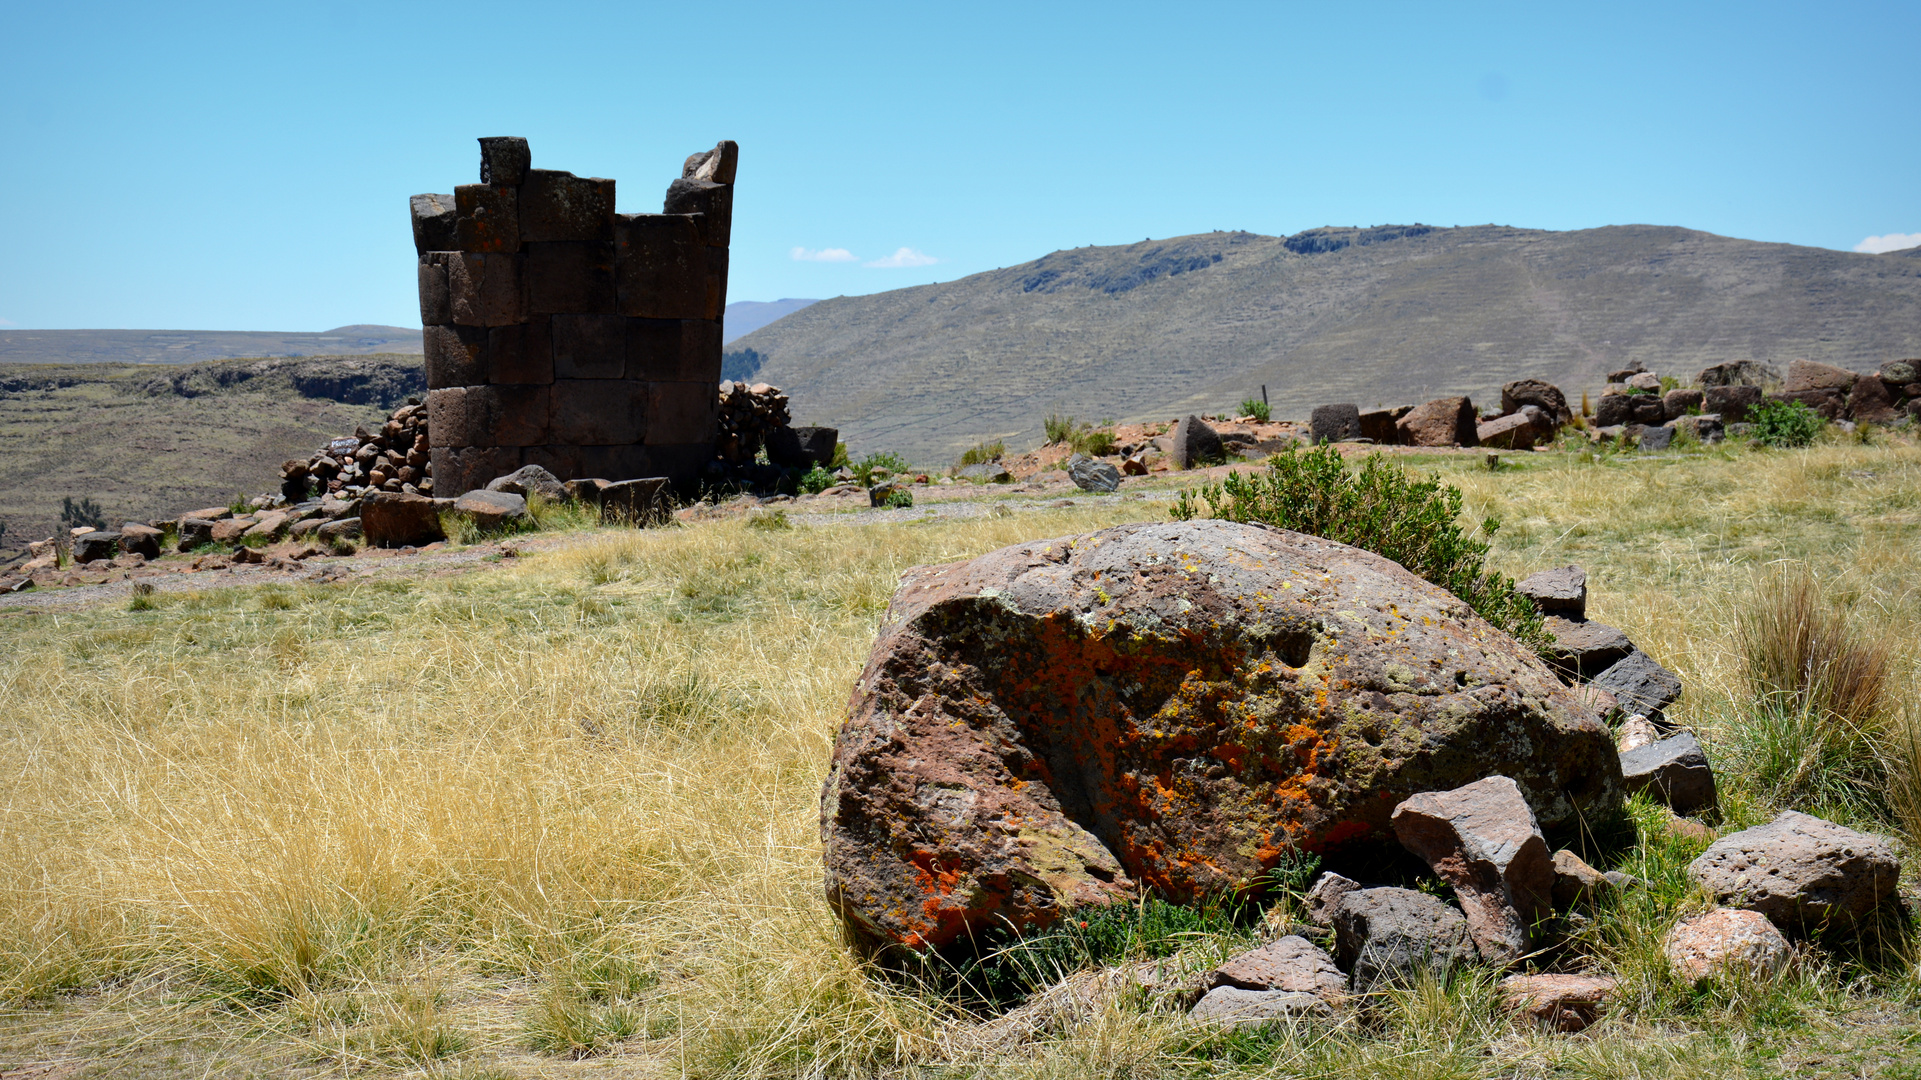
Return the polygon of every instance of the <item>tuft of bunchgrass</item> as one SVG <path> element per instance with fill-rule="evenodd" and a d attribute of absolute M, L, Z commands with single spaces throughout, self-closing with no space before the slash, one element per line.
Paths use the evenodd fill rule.
<path fill-rule="evenodd" d="M 992 463 L 999 460 L 1005 455 L 1005 441 L 997 439 L 991 442 L 980 442 L 964 451 L 956 463 L 956 468 L 965 468 L 972 465 Z"/>
<path fill-rule="evenodd" d="M 1049 413 L 1044 419 L 1043 424 L 1047 445 L 1054 445 L 1067 441 L 1078 428 L 1075 418 L 1070 415 L 1059 413 Z"/>

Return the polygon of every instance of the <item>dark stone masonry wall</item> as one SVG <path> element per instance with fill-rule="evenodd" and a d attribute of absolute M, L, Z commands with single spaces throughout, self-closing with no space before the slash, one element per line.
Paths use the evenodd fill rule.
<path fill-rule="evenodd" d="M 678 487 L 691 488 L 714 451 L 732 197 L 739 148 L 730 140 L 688 158 L 658 214 L 616 214 L 614 180 L 532 168 L 529 147 L 523 138 L 481 138 L 481 183 L 458 186 L 452 195 L 418 194 L 411 200 L 425 346 L 432 467 L 437 492 L 461 493 L 532 463 L 563 479 L 669 477 Z"/>

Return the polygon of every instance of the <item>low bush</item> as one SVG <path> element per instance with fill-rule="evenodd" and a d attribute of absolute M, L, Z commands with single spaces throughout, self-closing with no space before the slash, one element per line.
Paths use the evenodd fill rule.
<path fill-rule="evenodd" d="M 1795 448 L 1808 446 L 1826 422 L 1803 402 L 1774 400 L 1765 402 L 1751 411 L 1752 434 L 1757 442 L 1779 448 Z"/>
<path fill-rule="evenodd" d="M 884 506 L 888 508 L 910 508 L 914 506 L 914 498 L 912 492 L 905 487 L 896 487 L 886 498 Z"/>
<path fill-rule="evenodd" d="M 815 465 L 800 476 L 797 482 L 800 491 L 807 494 L 816 494 L 835 484 L 837 480 L 834 473 L 819 465 Z"/>
<path fill-rule="evenodd" d="M 876 470 L 885 469 L 892 475 L 899 475 L 910 471 L 912 467 L 902 456 L 891 451 L 878 451 L 849 466 L 855 475 L 856 481 L 864 487 L 871 487 L 875 480 L 874 474 Z"/>
<path fill-rule="evenodd" d="M 964 468 L 972 465 L 989 463 L 1000 460 L 1005 452 L 1004 440 L 995 440 L 991 442 L 981 442 L 963 452 L 957 463 L 957 468 Z"/>
<path fill-rule="evenodd" d="M 1110 428 L 1084 425 L 1069 437 L 1068 442 L 1075 452 L 1097 457 L 1113 454 L 1118 441 Z"/>
<path fill-rule="evenodd" d="M 1058 444 L 1070 438 L 1077 429 L 1075 418 L 1069 415 L 1058 413 L 1050 413 L 1044 420 L 1044 429 L 1048 446 Z"/>
<path fill-rule="evenodd" d="M 1258 422 L 1267 423 L 1271 417 L 1271 409 L 1268 401 L 1249 398 L 1242 401 L 1240 407 L 1242 415 L 1251 416 Z"/>
<path fill-rule="evenodd" d="M 1379 455 L 1369 455 L 1357 472 L 1349 472 L 1338 450 L 1322 445 L 1303 452 L 1292 447 L 1270 458 L 1265 473 L 1232 473 L 1223 481 L 1180 493 L 1171 512 L 1177 520 L 1190 520 L 1199 514 L 1195 496 L 1207 503 L 1211 518 L 1261 523 L 1319 536 L 1377 553 L 1459 597 L 1491 624 L 1538 651 L 1549 645 L 1540 614 L 1509 578 L 1486 569 L 1488 543 L 1469 534 L 1458 524 L 1464 500 L 1461 491 L 1434 478 L 1420 481 Z M 1491 536 L 1500 524 L 1489 517 L 1480 524 L 1479 535 Z"/>

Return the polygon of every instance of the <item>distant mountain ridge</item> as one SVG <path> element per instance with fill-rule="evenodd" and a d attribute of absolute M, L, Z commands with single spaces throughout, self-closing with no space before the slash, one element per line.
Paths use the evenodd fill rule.
<path fill-rule="evenodd" d="M 354 324 L 316 333 L 168 330 L 0 330 L 0 362 L 43 364 L 92 363 L 192 363 L 235 358 L 423 353 L 421 329 L 373 324 Z"/>
<path fill-rule="evenodd" d="M 725 305 L 723 324 L 723 341 L 726 343 L 753 332 L 793 312 L 814 304 L 816 300 L 786 298 L 771 302 L 739 301 Z"/>
<path fill-rule="evenodd" d="M 1495 226 L 1445 228 L 1417 225 L 1315 228 L 1285 238 L 1230 231 L 1055 252 L 1031 262 L 942 284 L 819 301 L 729 345 L 761 357 L 756 377 L 786 389 L 797 423 L 834 424 L 857 452 L 885 448 L 934 464 L 985 437 L 1036 442 L 1048 412 L 1124 420 L 1230 409 L 1265 386 L 1278 416 L 1299 417 L 1324 403 L 1397 404 L 1462 392 L 1489 402 L 1507 380 L 1533 376 L 1557 382 L 1572 396 L 1601 387 L 1605 372 L 1633 361 L 1686 377 L 1719 360 L 1813 358 L 1862 370 L 1891 358 L 1921 356 L 1921 261 L 1915 250 L 1873 255 L 1735 239 L 1677 227 L 1634 225 L 1562 232 Z"/>

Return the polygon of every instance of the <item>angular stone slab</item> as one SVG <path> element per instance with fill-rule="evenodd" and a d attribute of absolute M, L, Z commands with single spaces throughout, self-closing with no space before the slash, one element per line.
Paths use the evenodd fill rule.
<path fill-rule="evenodd" d="M 1317 406 L 1313 411 L 1310 420 L 1310 439 L 1316 443 L 1349 441 L 1363 437 L 1358 406 L 1350 403 Z"/>
<path fill-rule="evenodd" d="M 1304 898 L 1307 917 L 1317 925 L 1331 927 L 1335 913 L 1344 897 L 1363 888 L 1360 883 L 1332 871 L 1321 873 Z"/>
<path fill-rule="evenodd" d="M 1556 668 L 1580 679 L 1590 680 L 1633 652 L 1633 644 L 1622 631 L 1607 624 L 1548 615 L 1543 622 L 1552 642 L 1551 652 Z"/>
<path fill-rule="evenodd" d="M 1197 416 L 1190 414 L 1178 422 L 1168 438 L 1167 453 L 1170 462 L 1174 468 L 1183 470 L 1197 467 L 1206 463 L 1226 460 L 1225 444 L 1216 431 Z"/>
<path fill-rule="evenodd" d="M 1420 793 L 1396 806 L 1391 820 L 1397 836 L 1407 849 L 1427 861 L 1439 877 L 1454 886 L 1471 935 L 1482 958 L 1493 963 L 1509 963 L 1529 951 L 1531 925 L 1552 913 L 1552 896 L 1555 879 L 1553 858 L 1519 786 L 1507 776 L 1493 776 L 1449 791 Z"/>
<path fill-rule="evenodd" d="M 1692 734 L 1684 733 L 1625 751 L 1621 756 L 1624 783 L 1629 792 L 1646 791 L 1679 814 L 1690 815 L 1713 808 L 1718 804 L 1714 778 L 1701 746 Z"/>
<path fill-rule="evenodd" d="M 444 539 L 435 500 L 423 496 L 403 493 L 373 492 L 362 501 L 359 525 L 368 543 L 383 547 L 416 546 Z"/>
<path fill-rule="evenodd" d="M 525 180 L 531 163 L 530 146 L 524 137 L 479 137 L 478 141 L 481 152 L 479 179 L 482 184 L 501 186 L 518 186 Z"/>
<path fill-rule="evenodd" d="M 456 218 L 455 227 L 455 247 L 458 251 L 473 253 L 513 253 L 520 249 L 519 222 L 517 207 L 517 188 L 486 185 L 458 185 L 455 191 Z"/>
<path fill-rule="evenodd" d="M 479 489 L 466 492 L 454 499 L 452 509 L 471 518 L 477 526 L 484 530 L 496 530 L 530 520 L 525 501 L 521 495 L 503 491 Z"/>
<path fill-rule="evenodd" d="M 1335 1007 L 1346 997 L 1346 978 L 1326 952 L 1302 937 L 1289 935 L 1269 944 L 1231 958 L 1203 977 L 1203 990 L 1226 986 L 1249 990 L 1311 993 Z"/>
<path fill-rule="evenodd" d="M 1416 407 L 1396 423 L 1402 437 L 1399 441 L 1407 445 L 1435 447 L 1478 445 L 1477 417 L 1470 399 L 1464 396 L 1437 399 Z"/>
<path fill-rule="evenodd" d="M 459 216 L 453 194 L 419 194 L 411 197 L 410 206 L 414 239 L 418 255 L 456 250 L 458 246 L 456 222 Z"/>
<path fill-rule="evenodd" d="M 1121 474 L 1114 466 L 1077 453 L 1065 466 L 1070 478 L 1081 490 L 1099 493 L 1111 493 L 1117 491 L 1121 481 Z"/>
<path fill-rule="evenodd" d="M 614 238 L 615 204 L 615 181 L 602 178 L 583 178 L 566 171 L 529 169 L 518 194 L 519 239 L 524 243 L 557 242 L 611 242 Z"/>
<path fill-rule="evenodd" d="M 1230 986 L 1223 986 L 1209 991 L 1189 1011 L 1189 1019 L 1232 1027 L 1251 1027 L 1332 1016 L 1332 1010 L 1324 1000 L 1312 994 L 1302 992 L 1251 990 Z"/>
<path fill-rule="evenodd" d="M 1503 978 L 1498 988 L 1508 1009 L 1525 1015 L 1552 1030 L 1568 1033 L 1584 1030 L 1600 1017 L 1616 990 L 1617 982 L 1613 977 L 1564 974 L 1518 974 Z"/>
<path fill-rule="evenodd" d="M 1570 565 L 1533 573 L 1516 584 L 1517 590 L 1532 600 L 1539 611 L 1573 620 L 1584 620 L 1588 592 L 1586 572 L 1579 565 Z"/>
<path fill-rule="evenodd" d="M 1759 912 L 1783 928 L 1812 930 L 1825 926 L 1846 927 L 1864 918 L 1893 895 L 1901 871 L 1892 846 L 1886 840 L 1795 811 L 1784 811 L 1769 823 L 1720 838 L 1688 866 L 1689 878 L 1710 890 L 1725 905 Z"/>
<path fill-rule="evenodd" d="M 1592 683 L 1614 695 L 1625 711 L 1653 717 L 1660 717 L 1664 710 L 1682 695 L 1681 679 L 1653 660 L 1648 654 L 1636 648 L 1625 657 L 1594 677 Z"/>

